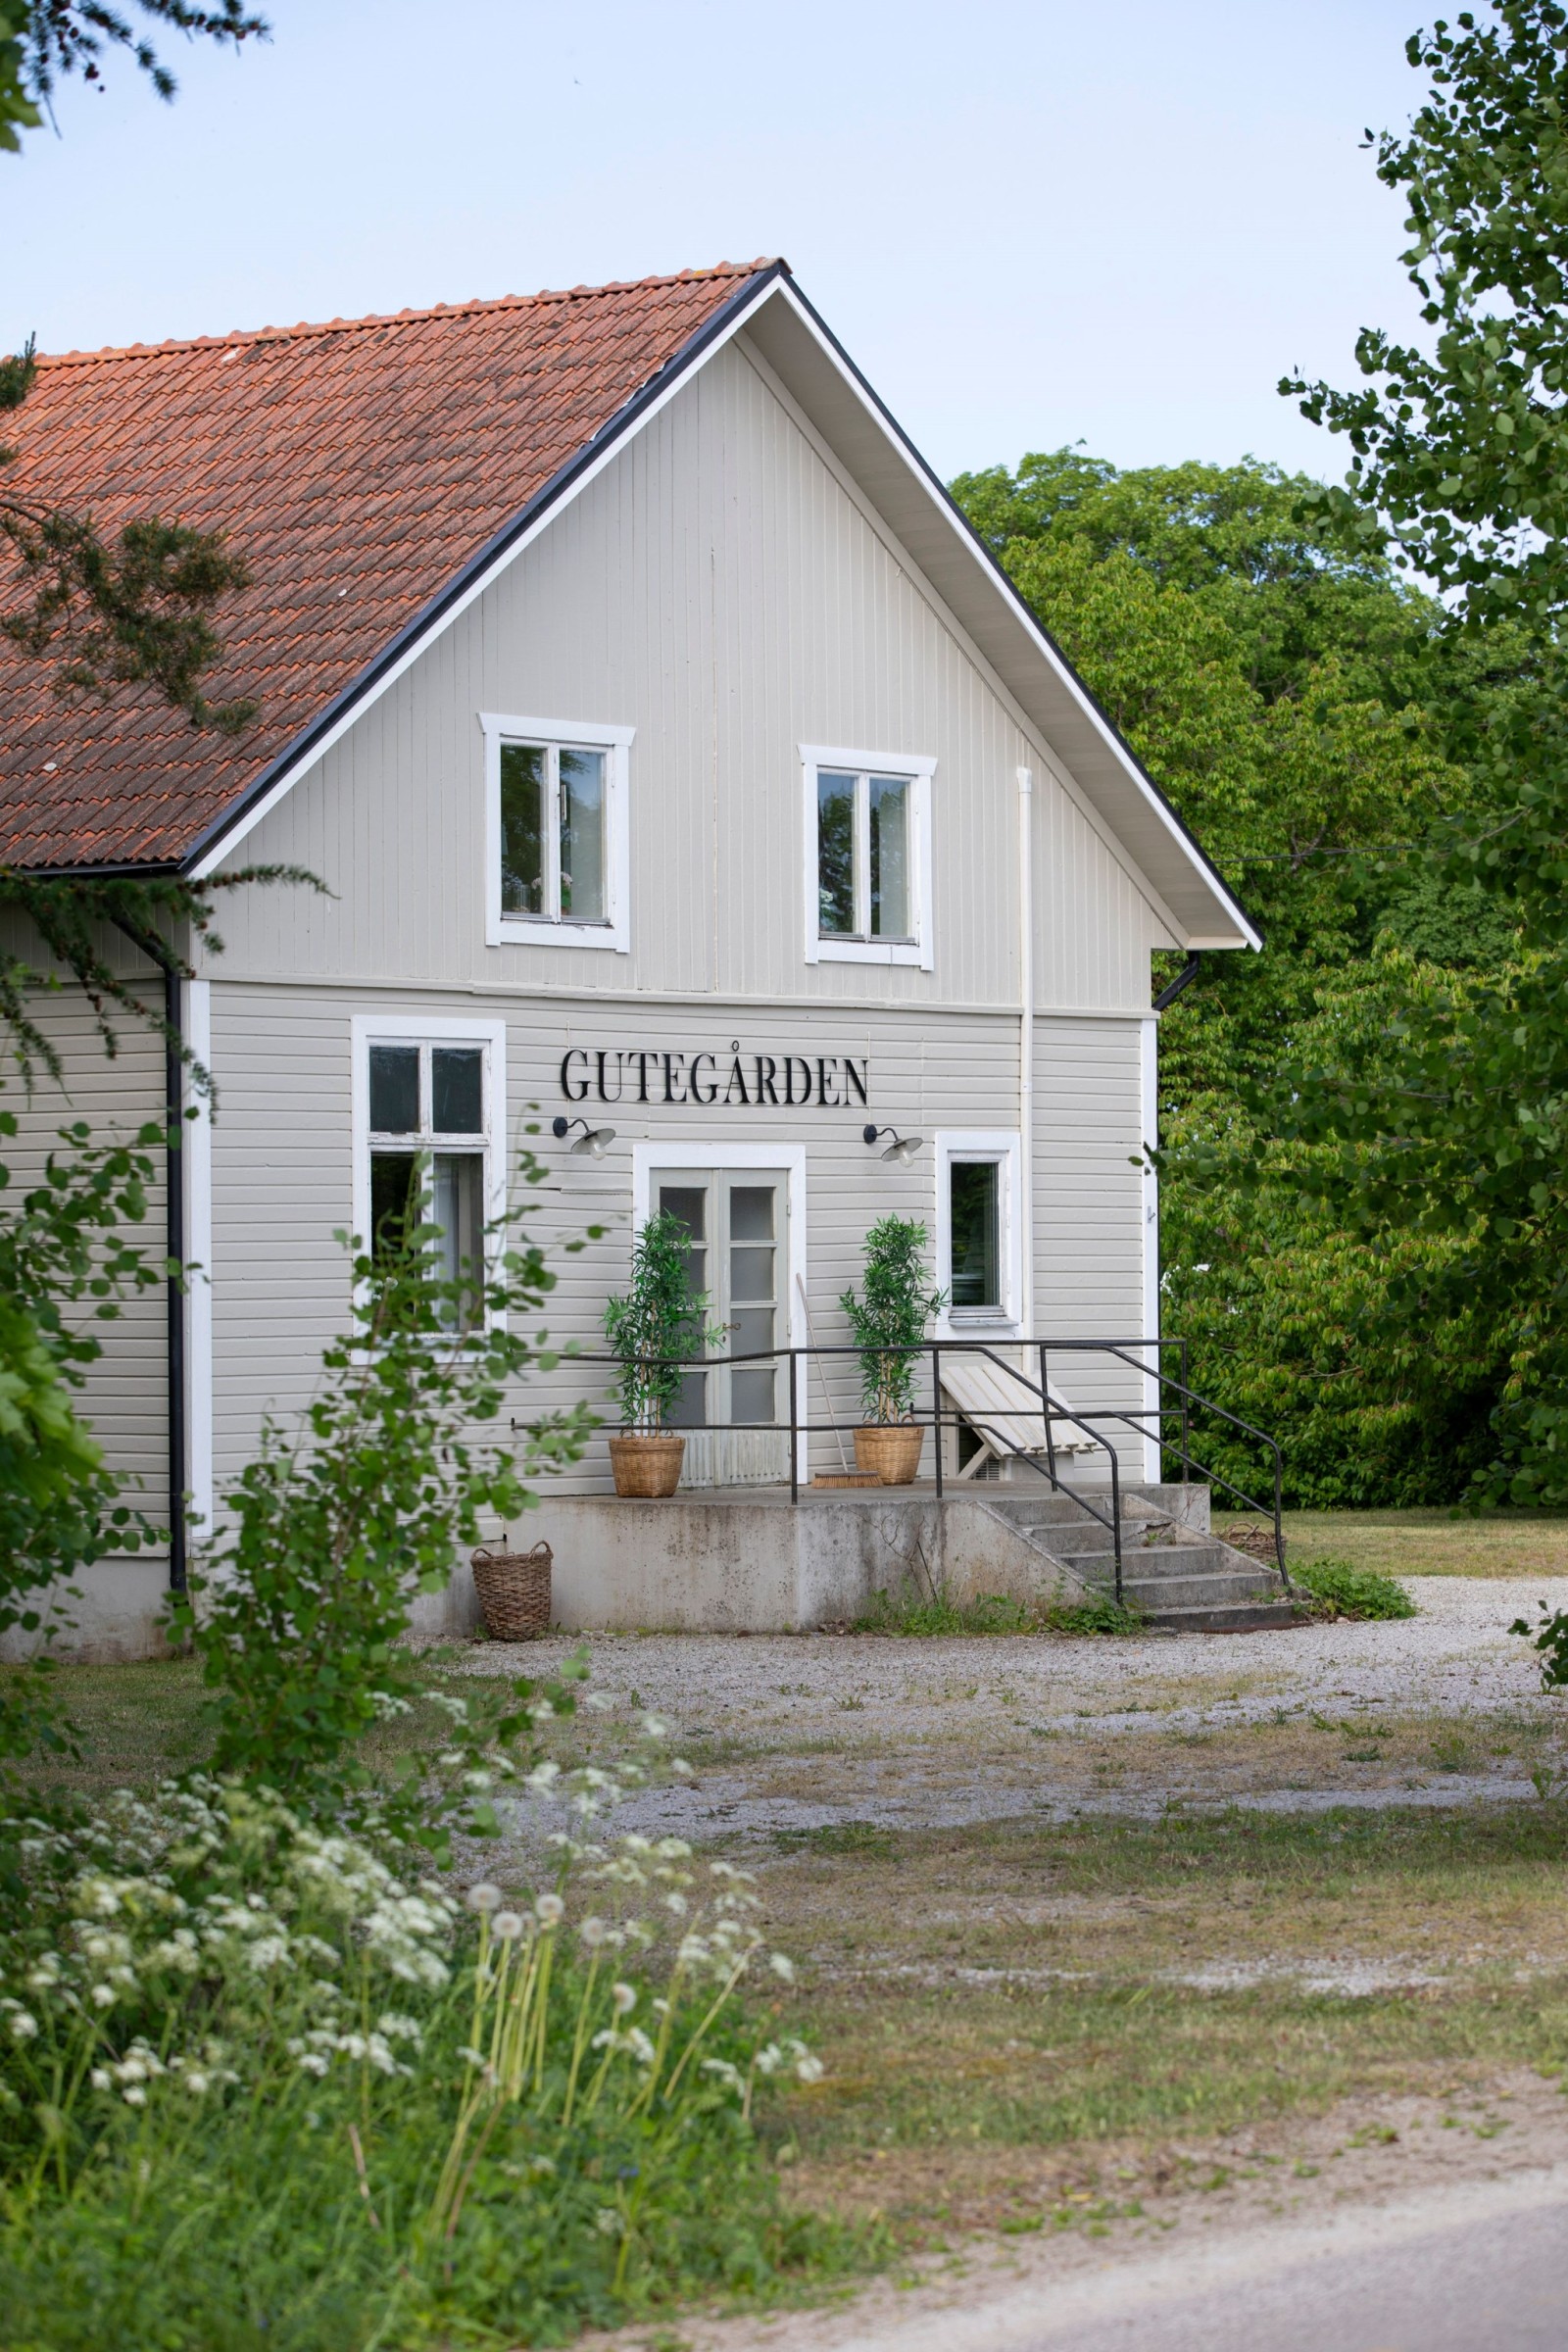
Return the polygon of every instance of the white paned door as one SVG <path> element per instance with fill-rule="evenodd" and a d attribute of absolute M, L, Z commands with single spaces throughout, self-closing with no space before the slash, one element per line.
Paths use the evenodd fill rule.
<path fill-rule="evenodd" d="M 788 1177 L 785 1170 L 653 1169 L 650 1187 L 651 1206 L 679 1220 L 687 1235 L 691 1288 L 709 1298 L 708 1322 L 722 1335 L 710 1355 L 759 1358 L 737 1365 L 716 1361 L 687 1375 L 670 1417 L 671 1425 L 690 1432 L 683 1484 L 704 1485 L 772 1483 L 789 1477 L 788 1430 L 768 1426 L 788 1416 L 787 1369 L 782 1361 L 766 1361 L 769 1351 L 788 1345 Z"/>

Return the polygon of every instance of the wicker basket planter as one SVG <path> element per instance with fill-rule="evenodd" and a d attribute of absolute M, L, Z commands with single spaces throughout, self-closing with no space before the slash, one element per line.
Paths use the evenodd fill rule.
<path fill-rule="evenodd" d="M 481 1547 L 471 1555 L 471 1570 L 485 1627 L 492 1639 L 512 1642 L 535 1639 L 549 1630 L 551 1622 L 553 1550 L 549 1544 L 541 1542 L 525 1552 Z"/>
<path fill-rule="evenodd" d="M 873 1473 L 883 1486 L 906 1486 L 916 1479 L 925 1436 L 924 1425 L 902 1423 L 864 1425 L 855 1430 L 856 1460 L 860 1471 Z"/>
<path fill-rule="evenodd" d="M 625 1434 L 610 1437 L 609 1445 L 616 1496 L 635 1498 L 667 1498 L 677 1492 L 683 1463 L 685 1438 L 670 1434 Z"/>

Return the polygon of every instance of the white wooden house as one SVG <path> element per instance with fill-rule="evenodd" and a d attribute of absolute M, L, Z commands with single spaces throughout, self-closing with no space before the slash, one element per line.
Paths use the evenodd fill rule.
<path fill-rule="evenodd" d="M 609 1238 L 562 1261 L 554 1334 L 593 1349 L 638 1216 L 662 1201 L 686 1215 L 737 1348 L 795 1346 L 849 1338 L 838 1304 L 870 1221 L 891 1208 L 926 1221 L 955 1338 L 1149 1338 L 1157 1332 L 1157 1217 L 1142 1147 L 1154 1140 L 1153 950 L 1257 947 L 1251 922 L 780 262 L 596 289 L 51 360 L 16 427 L 19 486 L 113 519 L 153 510 L 229 531 L 256 574 L 232 612 L 221 691 L 256 695 L 262 715 L 237 742 L 197 731 L 139 697 L 104 708 L 60 700 L 13 654 L 4 669 L 4 858 L 41 870 L 233 872 L 251 863 L 306 867 L 328 887 L 243 887 L 222 907 L 224 949 L 177 990 L 180 1025 L 219 1090 L 182 1152 L 184 1253 L 203 1270 L 178 1305 L 175 1348 L 154 1298 L 116 1333 L 89 1400 L 100 1434 L 163 1514 L 172 1469 L 205 1523 L 270 1414 L 297 1413 L 349 1305 L 341 1227 L 367 1232 L 376 1198 L 423 1144 L 455 1237 L 504 1200 L 516 1145 L 540 1122 L 546 1239 L 605 1223 Z M 780 1374 L 709 1373 L 701 1417 L 742 1428 L 693 1436 L 687 1473 L 697 1483 L 783 1477 Z M 165 1060 L 150 1034 L 105 1061 L 84 1009 L 59 1002 L 72 1110 L 99 1124 L 160 1115 Z M 89 1581 L 99 1646 L 144 1642 L 169 1563 L 104 1562 Z M 1124 1364 L 1087 1357 L 1053 1369 L 1076 1404 L 1142 1400 Z M 32 1150 L 65 1110 L 46 1086 L 28 1114 Z M 601 1438 L 565 1491 L 608 1489 Z M 606 1375 L 579 1368 L 557 1388 L 603 1396 Z M 1128 1432 L 1128 1475 L 1159 1475 Z M 837 1368 L 836 1409 L 853 1418 L 851 1372 Z"/>

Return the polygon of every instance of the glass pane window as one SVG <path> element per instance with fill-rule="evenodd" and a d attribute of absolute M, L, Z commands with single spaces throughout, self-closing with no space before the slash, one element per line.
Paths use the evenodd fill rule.
<path fill-rule="evenodd" d="M 435 1134 L 444 1136 L 472 1135 L 483 1133 L 483 1050 L 470 1047 L 449 1048 L 438 1047 L 431 1049 L 431 1125 Z"/>
<path fill-rule="evenodd" d="M 818 936 L 824 938 L 912 944 L 914 934 L 913 847 L 913 784 L 909 778 L 817 770 Z"/>
<path fill-rule="evenodd" d="M 824 770 L 818 774 L 818 885 L 819 928 L 824 935 L 853 936 L 856 931 L 856 821 L 857 778 Z"/>
<path fill-rule="evenodd" d="M 868 779 L 870 894 L 870 931 L 873 937 L 905 939 L 909 935 L 908 851 L 910 787 L 907 780 L 874 776 Z"/>
<path fill-rule="evenodd" d="M 951 1258 L 948 1281 L 953 1309 L 1001 1307 L 1000 1224 L 1001 1167 L 996 1160 L 953 1160 L 950 1169 L 950 1213 Z"/>
<path fill-rule="evenodd" d="M 609 924 L 607 822 L 608 814 L 609 756 L 604 750 L 541 744 L 506 743 L 500 753 L 501 913 L 577 924 Z"/>
<path fill-rule="evenodd" d="M 420 1127 L 420 1086 L 419 1050 L 416 1046 L 371 1046 L 369 1055 L 369 1115 L 371 1131 L 381 1134 L 414 1134 Z"/>
<path fill-rule="evenodd" d="M 560 786 L 560 910 L 564 919 L 598 922 L 605 919 L 605 753 L 563 748 L 558 755 Z"/>
<path fill-rule="evenodd" d="M 543 747 L 508 744 L 501 750 L 501 853 L 503 912 L 537 916 L 546 913 L 546 808 L 549 792 L 548 754 Z"/>

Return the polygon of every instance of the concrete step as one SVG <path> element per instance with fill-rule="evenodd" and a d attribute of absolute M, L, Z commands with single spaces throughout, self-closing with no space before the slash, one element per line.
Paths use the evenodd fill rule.
<path fill-rule="evenodd" d="M 1231 1604 L 1151 1608 L 1145 1612 L 1151 1625 L 1178 1632 L 1209 1632 L 1216 1633 L 1284 1630 L 1304 1622 L 1288 1601 L 1281 1599 Z"/>
<path fill-rule="evenodd" d="M 1189 1576 L 1172 1576 L 1151 1579 L 1124 1573 L 1122 1593 L 1130 1603 L 1152 1616 L 1174 1609 L 1245 1606 L 1280 1601 L 1284 1597 L 1277 1582 L 1271 1587 L 1258 1579 L 1243 1574 L 1199 1573 Z"/>
<path fill-rule="evenodd" d="M 1263 1564 L 1250 1561 L 1218 1544 L 1203 1543 L 1148 1549 L 1123 1547 L 1123 1579 L 1135 1577 L 1151 1584 L 1167 1580 L 1187 1581 L 1196 1576 L 1223 1576 L 1244 1575 L 1261 1586 L 1279 1590 L 1279 1578 L 1271 1578 Z M 1053 1555 L 1077 1575 L 1102 1585 L 1114 1577 L 1114 1558 L 1109 1549 L 1080 1549 L 1075 1539 L 1072 1548 L 1052 1545 Z"/>

